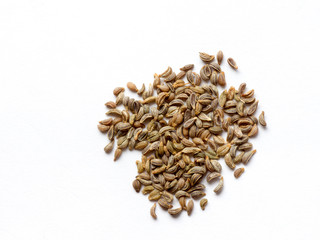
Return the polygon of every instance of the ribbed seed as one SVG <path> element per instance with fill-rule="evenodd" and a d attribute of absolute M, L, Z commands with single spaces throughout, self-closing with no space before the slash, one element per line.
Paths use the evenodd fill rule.
<path fill-rule="evenodd" d="M 265 126 L 267 125 L 265 119 L 264 112 L 263 110 L 259 116 L 259 121 L 260 125 Z"/>
<path fill-rule="evenodd" d="M 239 168 L 234 171 L 234 176 L 235 178 L 239 178 L 243 173 L 244 172 L 244 168 Z"/>
<path fill-rule="evenodd" d="M 150 210 L 150 215 L 155 219 L 157 219 L 157 216 L 155 212 L 156 208 L 156 203 L 154 203 Z"/>
<path fill-rule="evenodd" d="M 202 198 L 204 199 L 201 199 L 200 204 L 201 209 L 204 210 L 205 210 L 206 204 L 207 206 L 208 200 L 206 198 Z"/>

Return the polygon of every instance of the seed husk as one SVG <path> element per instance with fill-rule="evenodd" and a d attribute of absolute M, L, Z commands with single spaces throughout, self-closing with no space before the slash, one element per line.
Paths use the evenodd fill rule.
<path fill-rule="evenodd" d="M 154 203 L 150 210 L 150 215 L 155 219 L 157 219 L 157 216 L 155 212 L 156 208 L 156 203 Z"/>
<path fill-rule="evenodd" d="M 238 67 L 234 59 L 232 58 L 228 58 L 227 61 L 230 66 L 234 69 L 237 70 L 238 68 Z"/>
<path fill-rule="evenodd" d="M 267 126 L 267 124 L 265 120 L 264 112 L 263 110 L 259 116 L 259 121 L 260 125 L 265 126 L 263 127 Z"/>
<path fill-rule="evenodd" d="M 245 169 L 243 168 L 239 168 L 234 171 L 234 176 L 235 178 L 239 178 L 243 173 Z"/>
<path fill-rule="evenodd" d="M 97 125 L 99 131 L 103 133 L 107 132 L 110 128 L 110 126 L 102 125 Z"/>
<path fill-rule="evenodd" d="M 206 204 L 207 206 L 208 200 L 206 198 L 202 198 L 204 199 L 201 199 L 200 204 L 201 209 L 204 210 L 205 210 Z"/>

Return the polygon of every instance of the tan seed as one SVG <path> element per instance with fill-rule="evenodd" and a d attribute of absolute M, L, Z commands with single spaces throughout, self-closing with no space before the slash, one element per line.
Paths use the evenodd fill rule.
<path fill-rule="evenodd" d="M 119 148 L 117 148 L 114 154 L 114 162 L 115 160 L 116 162 L 117 158 L 118 160 L 121 155 L 122 154 L 122 150 Z"/>
<path fill-rule="evenodd" d="M 223 52 L 220 50 L 217 54 L 217 60 L 219 65 L 221 65 L 221 63 L 223 59 Z"/>
<path fill-rule="evenodd" d="M 170 209 L 169 208 L 168 213 L 173 216 L 175 216 L 181 213 L 182 209 L 182 207 L 178 207 L 180 208 Z"/>
<path fill-rule="evenodd" d="M 202 198 L 204 199 L 201 199 L 200 204 L 201 209 L 204 210 L 205 210 L 206 204 L 207 206 L 208 200 L 206 198 Z"/>
<path fill-rule="evenodd" d="M 210 55 L 206 53 L 201 52 L 199 53 L 200 59 L 204 62 L 209 63 L 214 60 L 215 56 L 214 55 Z"/>
<path fill-rule="evenodd" d="M 260 125 L 265 126 L 267 126 L 267 124 L 265 120 L 264 112 L 263 110 L 259 116 L 259 121 Z"/>
<path fill-rule="evenodd" d="M 117 87 L 113 90 L 113 94 L 116 96 L 118 96 L 120 93 L 125 91 L 126 90 L 122 87 Z"/>
<path fill-rule="evenodd" d="M 232 58 L 228 58 L 227 61 L 230 66 L 234 69 L 237 70 L 238 68 L 238 67 L 234 59 Z"/>
<path fill-rule="evenodd" d="M 192 212 L 194 205 L 194 203 L 192 199 L 188 201 L 187 206 L 187 214 L 190 216 Z"/>
<path fill-rule="evenodd" d="M 135 84 L 131 82 L 128 82 L 127 85 L 128 89 L 134 92 L 138 92 L 138 90 Z"/>
<path fill-rule="evenodd" d="M 215 194 L 216 193 L 222 192 L 221 191 L 223 187 L 224 183 L 223 177 L 221 177 L 217 186 L 214 190 Z"/>
<path fill-rule="evenodd" d="M 234 176 L 235 178 L 239 178 L 243 173 L 245 169 L 243 168 L 239 168 L 234 171 Z"/>
<path fill-rule="evenodd" d="M 107 145 L 106 146 L 104 149 L 104 150 L 106 153 L 110 153 L 113 149 L 114 144 L 114 140 L 111 140 L 113 141 L 109 141 L 111 142 Z"/>
<path fill-rule="evenodd" d="M 154 203 L 150 210 L 150 215 L 155 219 L 157 219 L 157 216 L 155 212 L 156 208 L 156 203 Z"/>

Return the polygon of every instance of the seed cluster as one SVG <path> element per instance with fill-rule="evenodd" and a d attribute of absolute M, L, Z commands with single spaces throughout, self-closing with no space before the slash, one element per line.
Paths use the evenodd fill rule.
<path fill-rule="evenodd" d="M 205 63 L 199 74 L 193 71 L 194 65 L 190 63 L 181 68 L 177 75 L 170 67 L 161 74 L 154 74 L 154 81 L 147 89 L 144 83 L 139 90 L 133 82 L 127 82 L 128 89 L 142 97 L 142 101 L 125 96 L 125 89 L 121 87 L 115 88 L 113 92 L 116 97 L 115 102 L 110 101 L 105 104 L 109 111 L 105 114 L 111 117 L 101 121 L 97 129 L 106 134 L 110 141 L 104 149 L 107 154 L 113 150 L 116 141 L 116 149 L 114 153 L 114 160 L 118 160 L 125 149 L 134 150 L 141 150 L 142 154 L 141 160 L 136 161 L 138 174 L 132 184 L 135 191 L 147 195 L 150 201 L 155 201 L 171 215 L 178 215 L 185 209 L 189 216 L 193 209 L 194 203 L 192 199 L 201 199 L 200 206 L 204 210 L 209 200 L 202 198 L 206 196 L 205 185 L 200 182 L 205 178 L 209 182 L 218 181 L 213 191 L 218 194 L 223 188 L 224 180 L 221 174 L 222 168 L 219 160 L 222 156 L 226 165 L 233 170 L 235 178 L 239 178 L 244 172 L 244 168 L 235 168 L 240 163 L 246 164 L 256 152 L 248 139 L 258 134 L 258 125 L 266 126 L 263 110 L 258 119 L 254 116 L 259 103 L 254 96 L 254 90 L 246 91 L 246 84 L 242 83 L 238 89 L 231 87 L 219 94 L 218 85 L 222 87 L 226 85 L 225 75 L 220 66 L 223 60 L 223 54 L 220 50 L 217 55 L 218 63 L 214 62 L 215 56 L 200 52 L 200 59 Z M 227 61 L 234 70 L 238 69 L 237 63 L 229 57 Z M 156 220 L 156 202 L 150 210 L 151 216 Z M 172 204 L 175 197 L 179 201 L 180 207 L 174 208 Z M 228 133 L 226 139 L 220 135 L 224 132 Z M 124 110 L 117 109 L 119 105 L 124 105 Z"/>

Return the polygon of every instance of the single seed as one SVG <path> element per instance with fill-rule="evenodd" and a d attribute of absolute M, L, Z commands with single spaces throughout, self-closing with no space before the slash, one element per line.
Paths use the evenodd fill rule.
<path fill-rule="evenodd" d="M 234 69 L 237 70 L 238 68 L 237 64 L 236 63 L 233 58 L 228 58 L 227 61 L 230 66 Z"/>
<path fill-rule="evenodd" d="M 116 162 L 117 158 L 118 160 L 121 155 L 122 154 L 122 150 L 119 148 L 117 148 L 114 154 L 114 162 L 115 160 Z"/>
<path fill-rule="evenodd" d="M 220 50 L 217 54 L 217 60 L 219 65 L 221 65 L 221 63 L 223 59 L 223 52 Z"/>
<path fill-rule="evenodd" d="M 111 140 L 113 141 L 109 141 L 111 142 L 107 145 L 106 146 L 104 149 L 104 150 L 106 153 L 110 153 L 113 149 L 114 144 L 114 140 Z"/>
<path fill-rule="evenodd" d="M 243 173 L 244 172 L 244 168 L 239 168 L 234 171 L 234 176 L 235 178 L 239 178 Z"/>
<path fill-rule="evenodd" d="M 168 213 L 173 216 L 178 215 L 180 212 L 181 214 L 182 208 L 183 207 L 178 207 L 180 208 L 172 209 L 168 209 Z"/>
<path fill-rule="evenodd" d="M 187 209 L 185 210 L 187 210 L 187 214 L 190 216 L 192 212 L 194 205 L 194 203 L 192 199 L 188 201 L 187 205 Z"/>
<path fill-rule="evenodd" d="M 120 93 L 125 91 L 126 90 L 122 87 L 117 87 L 113 90 L 113 94 L 116 96 L 118 96 Z"/>
<path fill-rule="evenodd" d="M 150 210 L 150 215 L 155 219 L 157 219 L 157 216 L 155 212 L 156 208 L 156 203 L 154 203 Z"/>
<path fill-rule="evenodd" d="M 127 85 L 128 89 L 134 92 L 138 92 L 139 91 L 134 83 L 130 82 L 128 82 Z"/>
<path fill-rule="evenodd" d="M 204 199 L 201 199 L 200 204 L 201 209 L 204 210 L 205 210 L 206 204 L 207 206 L 208 200 L 206 198 L 202 198 Z"/>
<path fill-rule="evenodd" d="M 135 179 L 132 184 L 133 186 L 133 187 L 137 193 L 139 192 L 141 188 L 141 184 L 139 180 Z"/>
<path fill-rule="evenodd" d="M 264 112 L 263 110 L 259 116 L 259 121 L 260 125 L 264 126 L 264 128 L 267 124 L 265 120 Z"/>
<path fill-rule="evenodd" d="M 201 52 L 199 53 L 200 59 L 204 62 L 209 63 L 214 60 L 215 56 L 214 55 L 210 55 L 206 53 Z"/>
<path fill-rule="evenodd" d="M 221 177 L 217 186 L 214 190 L 215 194 L 216 193 L 222 192 L 221 191 L 223 187 L 224 182 L 223 177 Z"/>

